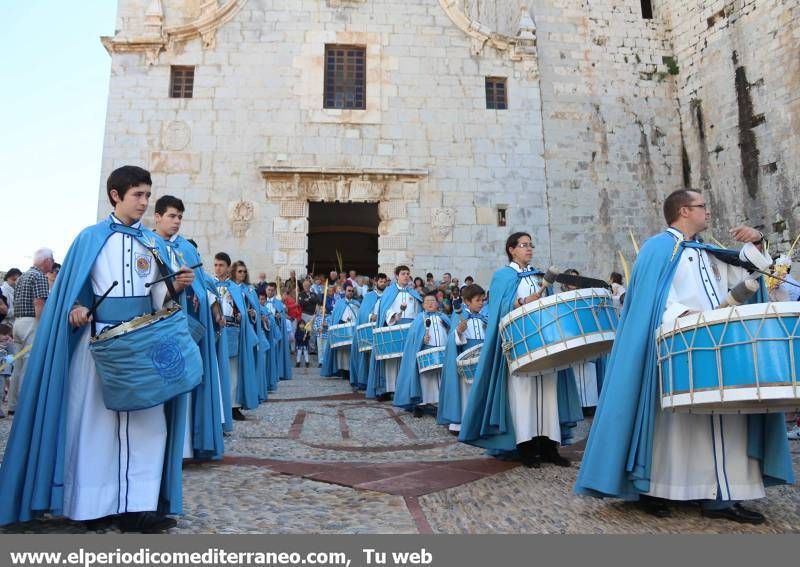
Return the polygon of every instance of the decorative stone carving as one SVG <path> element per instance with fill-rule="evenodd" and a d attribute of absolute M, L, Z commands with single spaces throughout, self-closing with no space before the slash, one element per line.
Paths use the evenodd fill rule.
<path fill-rule="evenodd" d="M 405 250 L 407 247 L 407 240 L 406 236 L 400 235 L 393 236 L 379 237 L 379 248 L 383 250 Z"/>
<path fill-rule="evenodd" d="M 163 149 L 173 151 L 179 151 L 185 149 L 189 144 L 191 140 L 191 131 L 189 126 L 186 122 L 177 120 L 164 123 L 162 130 L 162 135 L 161 144 Z"/>
<path fill-rule="evenodd" d="M 471 38 L 470 48 L 472 55 L 476 56 L 481 54 L 487 45 L 507 54 L 508 58 L 513 61 L 521 62 L 527 79 L 532 80 L 538 78 L 538 69 L 536 29 L 529 10 L 524 3 L 520 5 L 519 18 L 516 27 L 516 34 L 512 36 L 500 30 L 495 30 L 472 17 L 465 5 L 465 0 L 439 0 L 439 4 L 454 24 Z"/>
<path fill-rule="evenodd" d="M 407 217 L 407 204 L 402 201 L 381 201 L 378 206 L 378 212 L 380 220 L 387 221 Z"/>
<path fill-rule="evenodd" d="M 455 210 L 451 208 L 435 208 L 431 210 L 431 228 L 432 226 L 434 236 L 441 240 L 445 240 L 452 236 L 453 228 L 455 224 Z"/>
<path fill-rule="evenodd" d="M 308 214 L 308 203 L 305 201 L 284 201 L 280 203 L 280 217 L 305 218 Z"/>
<path fill-rule="evenodd" d="M 229 0 L 220 5 L 218 0 L 208 0 L 201 7 L 201 14 L 199 18 L 187 24 L 163 28 L 164 15 L 160 0 L 153 0 L 145 13 L 145 24 L 144 29 L 139 36 L 125 36 L 119 33 L 113 37 L 109 36 L 101 37 L 101 42 L 109 54 L 139 52 L 144 54 L 147 65 L 155 65 L 161 52 L 174 49 L 174 43 L 188 41 L 199 37 L 205 50 L 214 48 L 216 31 L 233 18 L 246 4 L 248 0 Z"/>
<path fill-rule="evenodd" d="M 231 203 L 229 210 L 229 219 L 231 223 L 233 233 L 236 238 L 241 238 L 245 236 L 248 228 L 255 216 L 255 207 L 254 203 L 247 201 L 240 201 Z"/>

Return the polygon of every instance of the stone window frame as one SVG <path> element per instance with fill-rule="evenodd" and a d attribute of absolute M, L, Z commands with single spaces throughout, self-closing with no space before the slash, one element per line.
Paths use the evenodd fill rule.
<path fill-rule="evenodd" d="M 508 110 L 508 78 L 499 76 L 485 76 L 485 83 L 486 108 L 492 110 Z"/>
<path fill-rule="evenodd" d="M 195 66 L 179 65 L 170 65 L 170 73 L 169 98 L 193 98 L 193 91 L 195 72 Z"/>
<path fill-rule="evenodd" d="M 366 78 L 367 66 L 366 45 L 355 45 L 325 44 L 324 67 L 323 108 L 328 109 L 359 110 L 366 110 L 366 97 L 367 83 Z"/>
<path fill-rule="evenodd" d="M 296 84 L 295 91 L 299 96 L 300 106 L 308 123 L 345 124 L 382 124 L 382 113 L 389 108 L 382 83 L 382 78 L 387 70 L 392 66 L 392 62 L 384 59 L 382 51 L 384 40 L 381 33 L 320 30 L 307 33 L 301 52 L 293 61 L 293 66 L 300 74 L 300 81 Z M 366 91 L 365 95 L 366 109 L 342 109 L 324 108 L 324 72 L 325 46 L 330 44 L 366 46 Z"/>

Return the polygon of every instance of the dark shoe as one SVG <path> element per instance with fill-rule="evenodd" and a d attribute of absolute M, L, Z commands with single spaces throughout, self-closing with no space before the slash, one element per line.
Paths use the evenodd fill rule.
<path fill-rule="evenodd" d="M 108 529 L 112 526 L 114 520 L 114 516 L 106 516 L 103 517 L 85 521 L 83 523 L 87 531 L 94 531 L 92 532 L 104 531 Z"/>
<path fill-rule="evenodd" d="M 320 369 L 322 367 L 322 363 L 319 363 L 318 366 Z"/>
<path fill-rule="evenodd" d="M 309 368 L 309 362 L 306 362 L 305 364 L 305 368 Z"/>
<path fill-rule="evenodd" d="M 596 407 L 592 406 L 594 407 L 586 407 L 582 408 L 582 413 L 584 417 L 585 418 L 589 418 L 594 417 L 596 411 Z"/>
<path fill-rule="evenodd" d="M 672 516 L 672 513 L 663 499 L 656 498 L 645 495 L 641 495 L 639 502 L 640 507 L 647 513 L 658 518 L 668 518 Z"/>
<path fill-rule="evenodd" d="M 712 510 L 706 509 L 701 510 L 704 517 L 715 519 L 725 519 L 740 523 L 744 523 L 756 525 L 765 523 L 765 516 L 758 512 L 744 508 L 742 505 L 737 503 L 728 508 Z"/>
<path fill-rule="evenodd" d="M 173 518 L 152 512 L 134 512 L 121 515 L 118 524 L 121 532 L 126 533 L 143 533 L 148 534 L 161 533 L 173 527 L 177 526 L 177 521 Z"/>
<path fill-rule="evenodd" d="M 413 417 L 417 418 L 421 418 L 424 414 L 423 409 L 419 406 L 415 406 L 413 410 Z"/>
<path fill-rule="evenodd" d="M 296 362 L 296 368 L 299 368 L 300 366 L 300 362 L 298 362 L 300 361 Z"/>
<path fill-rule="evenodd" d="M 535 468 L 537 469 L 541 467 L 541 459 L 539 455 L 539 442 L 538 438 L 534 438 L 534 439 L 521 443 L 517 446 L 517 450 L 521 463 L 528 468 Z"/>
<path fill-rule="evenodd" d="M 240 408 L 233 408 L 232 411 L 232 416 L 235 421 L 246 421 L 247 417 L 241 412 Z"/>
<path fill-rule="evenodd" d="M 558 452 L 558 443 L 548 439 L 546 439 L 541 442 L 541 457 L 543 462 L 548 462 L 561 467 L 570 467 L 571 463 L 569 460 L 561 456 Z"/>

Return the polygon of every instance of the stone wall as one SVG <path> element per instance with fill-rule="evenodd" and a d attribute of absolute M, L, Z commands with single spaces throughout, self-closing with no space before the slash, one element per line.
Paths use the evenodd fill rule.
<path fill-rule="evenodd" d="M 769 235 L 774 249 L 785 251 L 791 240 L 800 233 L 800 33 L 800 3 L 777 0 L 662 0 L 656 3 L 656 16 L 670 25 L 679 72 L 677 84 L 682 138 L 685 153 L 685 173 L 691 185 L 706 191 L 715 219 L 714 232 L 722 241 L 728 227 L 740 223 L 759 226 Z"/>

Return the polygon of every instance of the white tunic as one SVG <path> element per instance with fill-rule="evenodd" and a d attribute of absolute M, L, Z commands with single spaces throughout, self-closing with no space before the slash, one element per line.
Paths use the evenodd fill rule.
<path fill-rule="evenodd" d="M 434 405 L 438 404 L 441 378 L 441 369 L 425 372 L 420 374 L 420 379 L 422 394 L 422 404 L 429 404 Z M 430 317 L 431 325 L 425 329 L 429 339 L 425 346 L 429 347 L 445 347 L 447 343 L 447 330 L 440 315 L 435 314 Z"/>
<path fill-rule="evenodd" d="M 598 396 L 596 366 L 594 362 L 583 362 L 572 365 L 576 384 L 582 407 L 594 407 L 598 405 Z"/>
<path fill-rule="evenodd" d="M 339 369 L 349 371 L 350 363 L 350 347 L 343 347 L 334 350 L 337 357 L 337 364 Z M 356 325 L 358 320 L 358 314 L 359 306 L 351 302 L 344 311 L 341 318 L 341 323 L 348 323 Z"/>
<path fill-rule="evenodd" d="M 765 497 L 765 492 L 758 461 L 747 456 L 747 417 L 743 415 L 698 415 L 659 410 L 655 419 L 650 495 L 673 500 L 717 499 L 726 500 L 743 500 Z M 670 323 L 687 310 L 702 311 L 713 309 L 725 298 L 728 289 L 745 276 L 743 269 L 731 267 L 702 250 L 683 249 L 670 290 L 662 323 Z M 671 228 L 667 231 L 678 241 L 683 240 L 682 233 Z"/>
<path fill-rule="evenodd" d="M 132 412 L 117 412 L 109 410 L 104 405 L 100 380 L 96 373 L 94 361 L 88 349 L 91 325 L 86 325 L 70 362 L 67 397 L 66 437 L 64 460 L 64 515 L 75 520 L 86 520 L 125 512 L 152 511 L 157 509 L 167 435 L 163 405 Z M 161 283 L 147 289 L 145 284 L 159 277 L 159 272 L 150 252 L 130 236 L 114 232 L 105 243 L 93 265 L 90 278 L 94 293 L 101 296 L 115 280 L 119 283 L 108 296 L 113 297 L 151 296 L 154 310 L 162 307 L 167 288 Z M 107 325 L 97 322 L 98 332 Z M 132 226 L 140 229 L 141 222 Z"/>
<path fill-rule="evenodd" d="M 231 395 L 231 402 L 232 408 L 237 408 L 241 405 L 237 403 L 238 391 L 238 378 L 239 374 L 238 361 L 238 353 L 232 353 L 236 356 L 228 357 L 230 387 Z M 232 318 L 234 315 L 234 303 L 228 287 L 224 285 L 218 285 L 217 288 L 220 298 L 220 303 L 223 315 L 227 318 Z M 231 280 L 220 280 L 214 276 L 214 280 L 219 283 Z"/>
<path fill-rule="evenodd" d="M 384 323 L 388 325 L 392 323 L 393 316 L 397 315 L 397 322 L 401 319 L 414 319 L 421 310 L 421 303 L 409 294 L 411 287 L 401 288 L 388 310 Z M 386 393 L 394 392 L 396 388 L 396 382 L 400 366 L 400 358 L 393 358 L 383 361 L 384 374 L 386 379 Z M 396 282 L 391 285 L 398 286 Z M 401 308 L 405 305 L 405 309 Z"/>
<path fill-rule="evenodd" d="M 467 321 L 467 326 L 463 334 L 456 332 L 455 343 L 460 346 L 466 345 L 468 340 L 473 339 L 482 341 L 485 340 L 485 333 L 486 325 L 480 318 L 469 318 Z M 459 375 L 459 387 L 461 400 L 462 414 L 466 408 L 467 401 L 471 385 L 469 384 Z M 460 423 L 454 423 L 449 425 L 450 431 L 460 431 L 461 427 Z M 465 314 L 467 317 L 471 312 L 467 310 Z"/>
<path fill-rule="evenodd" d="M 557 395 L 557 374 L 554 370 L 541 373 L 517 372 L 509 375 L 508 382 L 509 403 L 515 430 L 517 445 L 542 435 L 560 443 L 561 437 Z M 527 276 L 519 280 L 516 297 L 522 299 L 540 290 L 539 286 L 533 277 Z M 522 269 L 512 261 L 509 265 L 518 272 L 527 271 L 532 268 Z"/>

